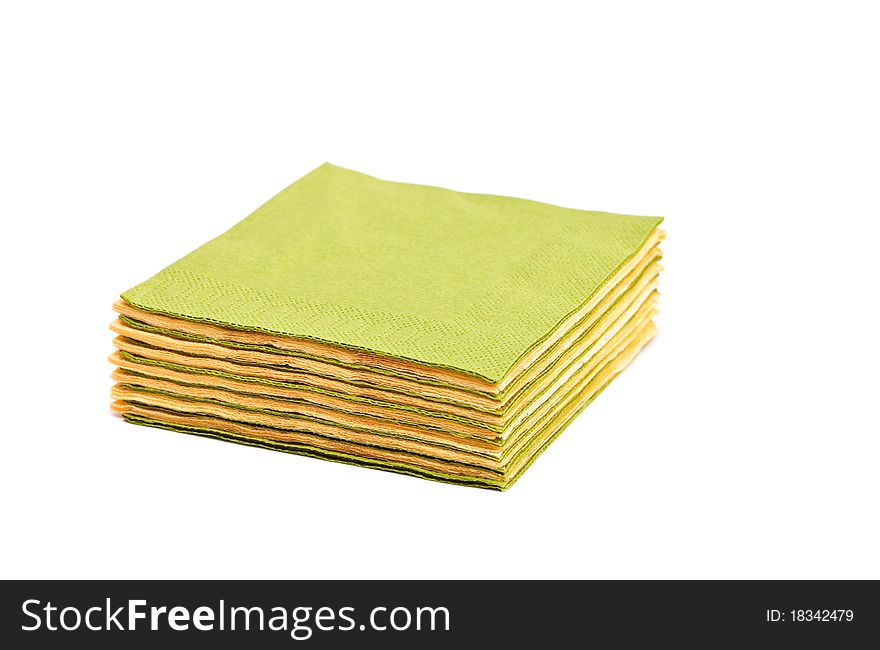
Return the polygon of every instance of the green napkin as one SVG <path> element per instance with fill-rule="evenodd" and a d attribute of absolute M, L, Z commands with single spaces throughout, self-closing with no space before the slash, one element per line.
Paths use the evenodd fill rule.
<path fill-rule="evenodd" d="M 531 201 L 384 181 L 326 163 L 287 188 L 237 225 L 122 295 L 123 300 L 138 308 L 180 318 L 312 340 L 459 371 L 498 383 L 515 363 L 595 293 L 639 249 L 662 219 L 566 209 Z"/>

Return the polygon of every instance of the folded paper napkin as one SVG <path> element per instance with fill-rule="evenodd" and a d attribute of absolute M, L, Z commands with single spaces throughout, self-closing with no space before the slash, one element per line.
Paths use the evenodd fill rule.
<path fill-rule="evenodd" d="M 253 445 L 469 485 L 505 490 L 654 335 L 662 219 L 580 211 L 525 200 L 387 182 L 326 163 L 284 190 L 236 226 L 128 291 L 116 303 L 113 408 L 128 421 Z"/>

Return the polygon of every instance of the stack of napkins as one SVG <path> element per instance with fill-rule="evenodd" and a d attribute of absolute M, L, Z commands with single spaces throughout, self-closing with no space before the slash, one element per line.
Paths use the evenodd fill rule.
<path fill-rule="evenodd" d="M 113 408 L 130 422 L 450 482 L 499 489 L 508 488 L 571 421 L 626 366 L 654 334 L 662 219 L 565 209 L 532 201 L 387 182 L 326 163 L 284 190 L 239 224 L 125 293 L 116 304 Z"/>

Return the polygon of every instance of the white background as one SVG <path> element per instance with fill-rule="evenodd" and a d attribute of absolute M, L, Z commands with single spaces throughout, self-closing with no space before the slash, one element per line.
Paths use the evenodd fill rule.
<path fill-rule="evenodd" d="M 878 17 L 869 2 L 634 3 L 470 2 L 394 3 L 5 3 L 0 11 L 0 210 L 2 234 L 3 445 L 0 449 L 0 573 L 3 577 L 278 578 L 335 577 L 880 578 L 877 253 L 880 230 L 880 129 Z M 506 494 L 462 488 L 124 424 L 109 413 L 112 302 L 118 294 L 237 222 L 283 187 L 326 160 L 383 178 L 537 199 L 566 206 L 668 217 L 659 337 Z"/>

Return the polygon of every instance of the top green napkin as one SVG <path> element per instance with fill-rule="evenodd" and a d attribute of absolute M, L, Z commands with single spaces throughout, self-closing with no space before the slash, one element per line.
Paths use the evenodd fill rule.
<path fill-rule="evenodd" d="M 498 382 L 515 362 L 590 298 L 621 265 L 634 255 L 662 219 L 567 209 L 522 199 L 463 193 L 432 187 L 384 181 L 326 163 L 286 188 L 234 227 L 123 294 L 122 298 L 135 307 L 186 319 L 315 340 L 452 369 Z"/>

